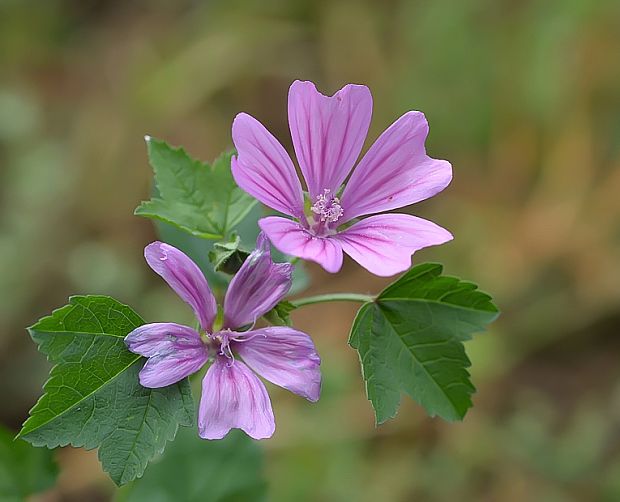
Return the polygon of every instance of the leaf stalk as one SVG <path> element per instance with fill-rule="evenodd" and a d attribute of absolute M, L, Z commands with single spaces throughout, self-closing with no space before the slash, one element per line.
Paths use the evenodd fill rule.
<path fill-rule="evenodd" d="M 365 303 L 374 301 L 375 297 L 370 295 L 351 293 L 330 293 L 332 294 L 327 294 L 312 296 L 291 301 L 291 303 L 297 308 L 308 305 L 340 301 L 356 302 Z"/>

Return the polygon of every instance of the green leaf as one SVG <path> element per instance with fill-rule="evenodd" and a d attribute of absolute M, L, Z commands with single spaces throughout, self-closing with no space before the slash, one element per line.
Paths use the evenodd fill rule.
<path fill-rule="evenodd" d="M 402 390 L 407 393 L 427 410 L 430 416 L 437 415 L 447 420 L 460 420 L 472 405 L 471 394 L 475 391 L 467 368 L 471 365 L 462 342 L 471 338 L 471 334 L 484 330 L 486 325 L 496 319 L 499 314 L 489 295 L 478 290 L 475 284 L 441 274 L 442 266 L 438 264 L 423 264 L 413 268 L 382 292 L 374 302 L 364 304 L 357 314 L 351 332 L 349 344 L 358 350 L 368 397 L 374 407 L 377 423 L 383 423 L 397 414 Z"/>
<path fill-rule="evenodd" d="M 142 479 L 122 490 L 119 501 L 134 502 L 170 501 L 175 500 L 187 502 L 233 501 L 259 501 L 265 499 L 266 485 L 263 474 L 263 458 L 260 446 L 238 430 L 231 431 L 225 439 L 218 441 L 202 441 L 193 430 L 186 429 L 179 432 L 178 438 L 166 450 L 163 456 L 152 464 Z"/>
<path fill-rule="evenodd" d="M 268 312 L 263 316 L 267 321 L 274 325 L 283 326 L 292 326 L 292 322 L 290 318 L 290 313 L 297 308 L 294 304 L 288 301 L 280 301 L 274 308 Z"/>
<path fill-rule="evenodd" d="M 88 449 L 99 448 L 98 455 L 104 469 L 118 486 L 142 475 L 150 459 L 164 448 L 167 440 L 173 440 L 179 425 L 192 425 L 194 417 L 194 407 L 188 380 L 160 389 L 143 388 L 139 383 L 137 375 L 146 360 L 126 350 L 124 339 L 125 335 L 145 322 L 130 308 L 107 296 L 75 296 L 70 298 L 70 303 L 42 319 L 29 329 L 30 335 L 50 361 L 55 364 L 44 387 L 44 394 L 32 409 L 18 436 L 37 446 L 55 447 L 69 445 Z"/>
<path fill-rule="evenodd" d="M 250 254 L 250 252 L 240 249 L 240 245 L 241 241 L 239 235 L 235 234 L 227 241 L 214 243 L 213 248 L 209 253 L 209 258 L 214 270 L 223 272 L 228 274 L 233 275 L 239 270 L 246 259 Z"/>
<path fill-rule="evenodd" d="M 159 220 L 173 225 L 198 237 L 210 239 L 221 239 L 227 237 L 231 229 L 241 222 L 257 202 L 235 184 L 230 167 L 232 152 L 224 153 L 210 165 L 191 158 L 182 148 L 173 148 L 165 142 L 146 136 L 149 160 L 154 172 L 159 196 L 143 203 L 135 210 L 135 214 Z"/>
<path fill-rule="evenodd" d="M 0 426 L 0 500 L 7 502 L 20 502 L 27 499 L 31 495 L 41 492 L 50 488 L 55 484 L 58 468 L 53 460 L 51 451 L 34 448 L 22 441 L 15 441 L 12 434 L 2 426 Z"/>

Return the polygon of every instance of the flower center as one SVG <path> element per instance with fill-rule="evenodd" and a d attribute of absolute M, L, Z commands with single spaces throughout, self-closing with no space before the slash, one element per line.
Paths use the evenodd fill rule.
<path fill-rule="evenodd" d="M 336 222 L 342 216 L 344 211 L 340 203 L 340 198 L 331 195 L 331 189 L 324 189 L 322 194 L 318 195 L 315 202 L 311 207 L 311 211 L 317 215 L 320 221 L 327 224 Z"/>
<path fill-rule="evenodd" d="M 233 332 L 229 330 L 219 331 L 212 334 L 208 334 L 204 340 L 205 344 L 211 353 L 222 355 L 234 361 L 234 357 L 230 346 L 230 342 L 233 337 Z"/>
<path fill-rule="evenodd" d="M 230 339 L 231 337 L 229 333 L 224 332 L 220 332 L 216 337 L 220 342 L 220 354 L 225 356 L 232 361 L 234 360 L 234 356 L 230 347 Z"/>
<path fill-rule="evenodd" d="M 233 352 L 234 344 L 231 348 L 231 342 L 237 344 L 247 342 L 257 337 L 266 337 L 265 333 L 256 332 L 249 335 L 233 331 L 229 329 L 223 329 L 212 334 L 208 334 L 202 339 L 211 356 L 224 356 L 229 359 L 229 366 L 234 364 L 235 356 Z"/>

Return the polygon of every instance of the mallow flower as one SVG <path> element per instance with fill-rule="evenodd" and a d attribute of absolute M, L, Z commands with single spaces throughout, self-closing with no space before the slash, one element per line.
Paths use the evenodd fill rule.
<path fill-rule="evenodd" d="M 445 188 L 452 179 L 451 165 L 446 161 L 429 158 L 424 148 L 429 126 L 422 112 L 408 111 L 382 133 L 349 176 L 365 142 L 372 114 L 372 97 L 367 86 L 349 84 L 330 97 L 322 95 L 311 82 L 295 81 L 290 88 L 288 98 L 288 120 L 295 152 L 307 189 L 304 193 L 291 158 L 276 138 L 256 119 L 245 113 L 237 114 L 232 127 L 232 138 L 238 154 L 232 161 L 232 171 L 237 185 L 266 205 L 292 218 L 272 216 L 261 219 L 259 224 L 276 248 L 287 254 L 318 262 L 326 271 L 334 273 L 340 270 L 343 260 L 343 251 L 372 273 L 382 276 L 389 276 L 409 269 L 413 252 L 424 247 L 441 244 L 453 238 L 448 231 L 429 221 L 407 214 L 376 214 L 412 204 L 430 198 Z"/>
<path fill-rule="evenodd" d="M 256 374 L 313 402 L 319 399 L 321 381 L 319 356 L 311 339 L 307 334 L 291 328 L 278 326 L 253 329 L 256 320 L 275 306 L 290 289 L 293 265 L 286 263 L 275 263 L 271 260 L 269 240 L 261 232 L 256 247 L 233 278 L 225 295 L 221 327 L 215 327 L 219 307 L 201 270 L 189 257 L 175 247 L 159 242 L 150 243 L 145 249 L 145 260 L 194 311 L 201 331 L 174 323 L 154 323 L 141 326 L 127 335 L 125 341 L 130 351 L 149 358 L 139 374 L 140 383 L 145 387 L 156 388 L 170 385 L 201 369 L 209 361 L 213 361 L 203 379 L 198 421 L 199 435 L 205 439 L 221 439 L 233 428 L 241 429 L 254 439 L 268 438 L 274 433 L 275 423 L 271 403 L 266 388 Z"/>

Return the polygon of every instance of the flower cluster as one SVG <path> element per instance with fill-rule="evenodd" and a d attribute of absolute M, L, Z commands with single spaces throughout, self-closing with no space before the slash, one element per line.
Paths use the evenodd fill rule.
<path fill-rule="evenodd" d="M 238 185 L 264 204 L 290 217 L 270 216 L 258 221 L 262 231 L 255 248 L 231 281 L 224 300 L 221 322 L 216 301 L 202 272 L 192 260 L 176 248 L 156 241 L 144 251 L 147 262 L 195 312 L 199 329 L 171 323 L 148 324 L 135 329 L 125 338 L 129 350 L 149 358 L 140 373 L 140 384 L 152 388 L 168 386 L 196 372 L 211 361 L 202 382 L 202 395 L 199 408 L 199 435 L 206 439 L 222 439 L 232 428 L 239 428 L 255 439 L 271 437 L 275 428 L 271 403 L 265 387 L 256 374 L 311 401 L 318 400 L 320 392 L 320 359 L 309 335 L 289 327 L 254 327 L 258 319 L 272 309 L 290 290 L 293 265 L 271 261 L 270 240 L 281 252 L 319 263 L 327 272 L 339 272 L 345 253 L 375 275 L 390 276 L 409 268 L 414 251 L 451 240 L 451 233 L 431 222 L 408 214 L 378 214 L 428 199 L 445 188 L 452 179 L 451 165 L 446 161 L 429 158 L 424 147 L 429 125 L 421 112 L 408 112 L 391 125 L 373 144 L 353 171 L 366 138 L 372 113 L 372 99 L 367 86 L 348 85 L 329 98 L 319 93 L 313 83 L 297 81 L 291 85 L 288 102 L 288 116 L 293 145 L 307 189 L 303 190 L 293 162 L 281 144 L 254 118 L 242 112 L 233 120 L 232 135 L 238 155 L 232 159 L 231 170 Z"/>
<path fill-rule="evenodd" d="M 172 246 L 159 242 L 148 245 L 145 250 L 146 261 L 194 311 L 201 331 L 174 323 L 155 323 L 143 325 L 130 333 L 125 339 L 129 350 L 149 358 L 139 375 L 142 386 L 153 388 L 168 386 L 201 369 L 209 360 L 213 360 L 203 379 L 198 422 L 200 437 L 207 439 L 221 439 L 233 428 L 239 428 L 255 439 L 269 438 L 274 433 L 275 425 L 271 403 L 265 387 L 256 374 L 313 402 L 318 400 L 320 392 L 320 359 L 311 338 L 307 334 L 288 327 L 270 327 L 253 329 L 256 320 L 273 308 L 287 293 L 291 285 L 292 264 L 271 261 L 269 241 L 261 234 L 253 251 L 232 280 L 225 296 L 221 327 L 216 325 L 218 307 L 206 279 L 196 264 L 184 253 Z"/>

